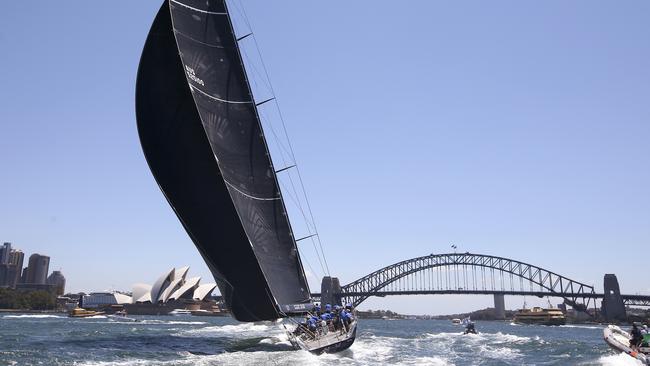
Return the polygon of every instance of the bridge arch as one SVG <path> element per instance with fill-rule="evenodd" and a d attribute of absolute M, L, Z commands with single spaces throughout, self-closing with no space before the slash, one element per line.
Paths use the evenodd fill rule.
<path fill-rule="evenodd" d="M 395 294 L 425 294 L 429 293 L 470 294 L 506 294 L 546 296 L 562 297 L 565 303 L 578 310 L 585 311 L 596 296 L 593 286 L 582 283 L 537 266 L 511 259 L 496 256 L 467 253 L 433 254 L 402 261 L 382 268 L 367 275 L 342 287 L 340 294 L 343 301 L 357 305 L 371 296 L 381 296 Z M 381 291 L 381 290 L 399 283 L 404 278 L 426 272 L 431 276 L 431 270 L 443 268 L 454 270 L 456 275 L 463 269 L 466 283 L 468 267 L 473 274 L 473 289 L 458 286 L 458 278 L 454 288 L 434 288 L 429 281 L 429 288 L 412 291 Z M 480 269 L 483 288 L 477 289 L 477 282 L 476 269 Z M 504 287 L 504 277 L 509 277 L 511 289 Z M 495 273 L 499 276 L 501 288 L 497 288 L 495 281 Z M 519 289 L 515 290 L 513 284 L 515 278 L 519 280 Z M 486 289 L 486 279 L 490 279 L 491 289 Z M 490 278 L 486 278 L 485 268 L 488 270 Z M 524 282 L 528 283 L 528 290 L 524 289 Z"/>

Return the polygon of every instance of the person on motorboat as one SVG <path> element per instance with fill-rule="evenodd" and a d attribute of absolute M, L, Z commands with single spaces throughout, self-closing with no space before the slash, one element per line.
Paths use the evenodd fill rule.
<path fill-rule="evenodd" d="M 475 328 L 475 324 L 473 322 L 469 322 L 471 323 L 468 323 L 464 332 L 464 334 L 469 334 L 469 333 L 473 334 L 477 334 L 477 332 Z"/>
<path fill-rule="evenodd" d="M 640 344 L 643 338 L 641 331 L 638 326 L 636 322 L 634 322 L 632 326 L 632 328 L 630 332 L 631 337 L 630 342 L 630 347 L 632 347 L 636 349 Z"/>

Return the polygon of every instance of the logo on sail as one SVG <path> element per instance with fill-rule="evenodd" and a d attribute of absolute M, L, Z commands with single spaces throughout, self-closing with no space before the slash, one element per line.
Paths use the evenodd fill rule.
<path fill-rule="evenodd" d="M 185 68 L 188 78 L 200 85 L 203 86 L 204 86 L 204 81 L 196 76 L 195 73 L 194 69 L 189 67 L 190 66 L 185 65 Z"/>

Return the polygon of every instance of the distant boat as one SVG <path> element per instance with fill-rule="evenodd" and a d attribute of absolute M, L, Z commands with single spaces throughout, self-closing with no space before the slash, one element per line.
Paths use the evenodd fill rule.
<path fill-rule="evenodd" d="M 73 309 L 69 312 L 69 317 L 80 318 L 90 317 L 94 316 L 103 315 L 106 313 L 99 311 L 95 311 L 83 309 L 83 308 L 78 307 Z"/>
<path fill-rule="evenodd" d="M 192 311 L 185 309 L 175 309 L 170 312 L 169 311 L 169 315 L 179 316 L 182 315 L 192 315 Z"/>
<path fill-rule="evenodd" d="M 456 325 L 460 325 L 462 321 L 460 320 L 462 319 L 455 318 L 453 319 L 452 320 L 452 324 Z"/>
<path fill-rule="evenodd" d="M 115 320 L 113 321 L 128 322 L 138 322 L 139 320 L 134 318 L 128 317 L 128 315 L 126 311 L 125 310 L 121 310 L 109 315 L 106 316 L 110 319 Z"/>
<path fill-rule="evenodd" d="M 518 311 L 514 316 L 514 322 L 521 324 L 533 324 L 554 326 L 555 325 L 564 325 L 566 322 L 566 318 L 564 314 L 561 310 L 554 308 L 548 308 L 534 307 L 530 310 L 525 308 Z"/>

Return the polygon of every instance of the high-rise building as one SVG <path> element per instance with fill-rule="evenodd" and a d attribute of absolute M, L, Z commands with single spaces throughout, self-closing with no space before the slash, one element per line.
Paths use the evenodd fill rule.
<path fill-rule="evenodd" d="M 20 278 L 19 283 L 23 284 L 26 283 L 28 275 L 28 267 L 24 267 L 22 271 L 22 274 Z"/>
<path fill-rule="evenodd" d="M 2 257 L 0 261 L 0 286 L 14 288 L 19 281 L 24 258 L 23 252 L 19 250 L 13 250 L 10 243 L 5 243 L 0 250 Z"/>
<path fill-rule="evenodd" d="M 1 248 L 0 246 L 0 264 L 7 264 L 9 260 L 9 256 L 11 251 L 11 243 L 7 242 L 5 242 Z"/>
<path fill-rule="evenodd" d="M 29 259 L 26 278 L 24 284 L 46 284 L 47 275 L 49 270 L 49 262 L 50 258 L 48 256 L 37 254 L 32 254 Z"/>
<path fill-rule="evenodd" d="M 64 276 L 62 275 L 61 271 L 53 271 L 51 275 L 47 278 L 47 283 L 48 285 L 52 285 L 56 287 L 56 294 L 60 296 L 64 294 L 65 286 L 66 281 Z"/>

